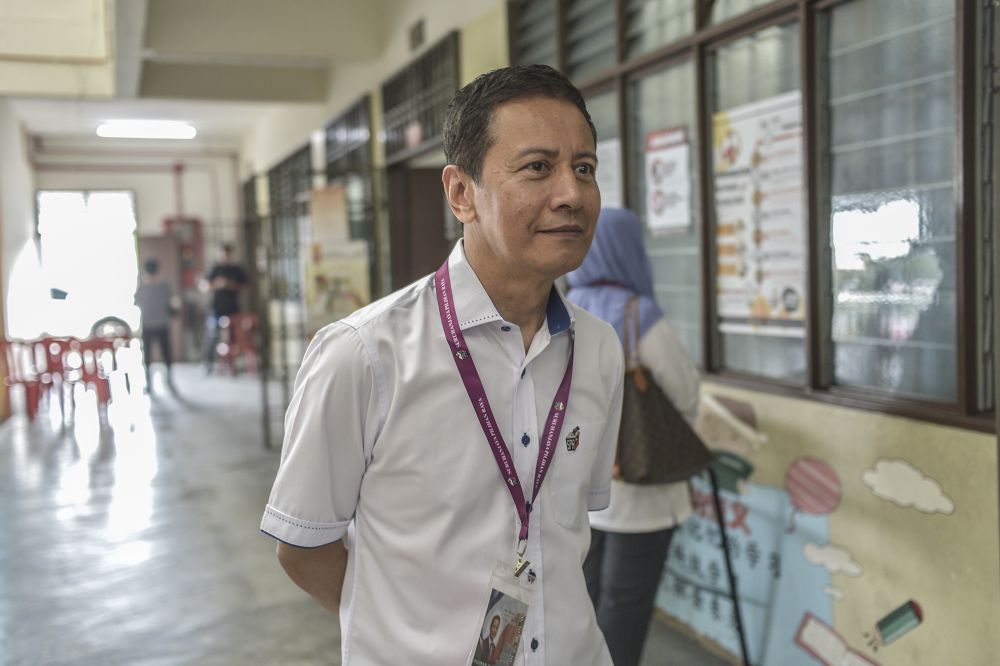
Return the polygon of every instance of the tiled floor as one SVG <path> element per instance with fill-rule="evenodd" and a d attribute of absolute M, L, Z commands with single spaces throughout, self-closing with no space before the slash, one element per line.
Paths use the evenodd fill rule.
<path fill-rule="evenodd" d="M 260 432 L 260 385 L 254 377 L 205 377 L 193 366 L 177 368 L 177 397 L 157 382 L 151 395 L 125 393 L 121 381 L 106 417 L 99 415 L 91 395 L 80 396 L 75 412 L 62 427 L 57 407 L 31 424 L 17 416 L 0 425 L 0 665 L 88 666 L 133 665 L 340 664 L 337 621 L 288 582 L 273 557 L 273 542 L 256 530 L 278 460 L 278 451 L 265 451 Z M 642 666 L 726 664 L 654 619 Z"/>

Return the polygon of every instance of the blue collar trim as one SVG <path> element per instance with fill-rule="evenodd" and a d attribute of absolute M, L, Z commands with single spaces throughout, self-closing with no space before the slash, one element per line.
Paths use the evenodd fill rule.
<path fill-rule="evenodd" d="M 550 292 L 546 313 L 548 327 L 550 335 L 555 335 L 571 328 L 571 317 L 562 298 L 557 289 L 553 286 Z"/>

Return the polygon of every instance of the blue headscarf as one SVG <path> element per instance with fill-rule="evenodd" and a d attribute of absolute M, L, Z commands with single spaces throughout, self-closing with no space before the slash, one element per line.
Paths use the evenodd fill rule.
<path fill-rule="evenodd" d="M 567 297 L 570 301 L 610 323 L 624 342 L 623 318 L 627 301 L 634 296 L 638 296 L 638 334 L 639 338 L 664 315 L 655 300 L 651 266 L 644 247 L 642 223 L 634 213 L 625 209 L 605 208 L 601 211 L 593 241 L 588 254 L 579 268 L 567 274 L 569 289 Z"/>

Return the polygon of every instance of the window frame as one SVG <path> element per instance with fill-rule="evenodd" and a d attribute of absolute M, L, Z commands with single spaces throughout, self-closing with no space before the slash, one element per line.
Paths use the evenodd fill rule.
<path fill-rule="evenodd" d="M 693 33 L 630 59 L 625 59 L 626 0 L 614 0 L 617 63 L 574 83 L 586 97 L 614 88 L 618 93 L 619 137 L 622 142 L 623 196 L 626 206 L 634 206 L 630 154 L 637 149 L 630 141 L 627 92 L 629 82 L 690 57 L 695 66 L 697 123 L 692 129 L 698 140 L 698 193 L 701 211 L 702 319 L 703 354 L 698 361 L 711 381 L 765 392 L 906 417 L 985 432 L 996 432 L 995 408 L 983 409 L 979 403 L 984 372 L 983 333 L 979 329 L 985 313 L 978 284 L 980 267 L 977 257 L 979 235 L 977 166 L 979 26 L 981 18 L 976 0 L 955 0 L 955 92 L 956 114 L 954 190 L 955 207 L 956 313 L 956 400 L 946 403 L 892 394 L 878 390 L 833 384 L 832 303 L 832 257 L 826 165 L 820 163 L 824 119 L 820 89 L 822 61 L 818 36 L 823 14 L 852 0 L 776 0 L 714 25 L 710 21 L 713 1 L 694 0 L 695 24 Z M 708 285 L 715 284 L 712 213 L 711 110 L 708 83 L 713 54 L 724 45 L 761 30 L 790 22 L 799 23 L 800 87 L 802 102 L 804 212 L 806 216 L 807 306 L 805 325 L 805 382 L 793 383 L 721 369 L 714 294 Z M 554 2 L 556 17 L 556 50 L 561 71 L 566 72 L 566 0 L 531 0 Z M 513 60 L 517 53 L 516 17 L 521 0 L 508 0 L 508 38 Z"/>

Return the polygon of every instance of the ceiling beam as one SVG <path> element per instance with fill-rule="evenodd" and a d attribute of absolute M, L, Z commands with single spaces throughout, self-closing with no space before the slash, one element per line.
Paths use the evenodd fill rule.
<path fill-rule="evenodd" d="M 382 52 L 382 0 L 209 0 L 149 0 L 148 18 L 145 45 L 148 53 L 166 55 L 189 54 L 210 60 L 212 56 L 236 57 L 242 55 L 252 55 L 258 58 L 272 56 L 279 58 L 319 58 L 325 60 L 357 61 L 375 58 Z"/>
<path fill-rule="evenodd" d="M 326 69 L 227 65 L 194 65 L 147 62 L 143 64 L 140 93 L 143 97 L 286 102 L 321 102 L 327 99 L 328 74 Z"/>
<path fill-rule="evenodd" d="M 115 75 L 115 89 L 117 98 L 134 99 L 138 94 L 141 71 L 141 55 L 146 24 L 147 8 L 147 0 L 120 0 L 115 3 L 114 29 Z"/>

